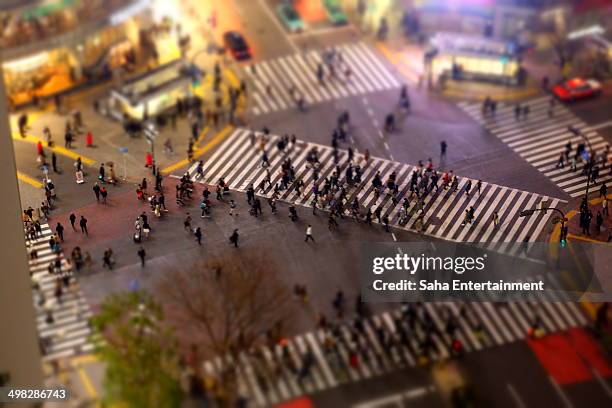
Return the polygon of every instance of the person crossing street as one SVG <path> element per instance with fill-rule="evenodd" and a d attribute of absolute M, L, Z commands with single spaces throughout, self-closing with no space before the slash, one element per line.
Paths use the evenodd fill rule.
<path fill-rule="evenodd" d="M 143 246 L 141 246 L 137 252 L 137 254 L 141 261 L 141 267 L 144 267 L 145 265 L 146 252 Z"/>
<path fill-rule="evenodd" d="M 306 233 L 305 240 L 303 241 L 308 242 L 309 238 L 314 244 L 315 240 L 312 234 L 312 226 L 309 224 L 306 229 Z"/>
<path fill-rule="evenodd" d="M 81 216 L 79 223 L 81 230 L 81 232 L 87 236 L 88 236 L 88 231 L 87 224 L 88 220 L 83 216 Z"/>

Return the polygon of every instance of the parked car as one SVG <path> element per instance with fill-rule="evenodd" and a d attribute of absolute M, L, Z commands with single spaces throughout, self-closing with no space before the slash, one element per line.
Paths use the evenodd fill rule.
<path fill-rule="evenodd" d="M 348 20 L 346 15 L 342 9 L 341 5 L 339 0 L 322 0 L 323 6 L 327 14 L 328 18 L 333 24 L 338 25 L 342 25 L 347 24 Z"/>
<path fill-rule="evenodd" d="M 552 89 L 553 94 L 560 100 L 566 102 L 571 102 L 582 99 L 593 97 L 601 94 L 602 90 L 601 84 L 597 81 L 592 79 L 572 78 L 556 85 Z"/>
<path fill-rule="evenodd" d="M 224 46 L 229 50 L 233 57 L 237 60 L 243 60 L 250 59 L 251 57 L 250 49 L 247 43 L 242 34 L 236 31 L 229 31 L 224 33 L 223 38 Z"/>
<path fill-rule="evenodd" d="M 290 32 L 299 32 L 305 29 L 305 25 L 298 13 L 290 2 L 284 1 L 277 6 L 276 10 L 281 20 Z"/>

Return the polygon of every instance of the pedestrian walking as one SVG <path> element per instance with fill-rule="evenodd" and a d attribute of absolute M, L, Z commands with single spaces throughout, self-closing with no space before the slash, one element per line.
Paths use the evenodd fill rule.
<path fill-rule="evenodd" d="M 74 213 L 71 213 L 69 217 L 69 220 L 73 230 L 76 231 L 75 225 L 77 217 L 76 216 Z"/>
<path fill-rule="evenodd" d="M 515 106 L 514 111 L 515 119 L 517 122 L 520 118 L 520 117 L 522 110 L 521 105 L 517 103 Z"/>
<path fill-rule="evenodd" d="M 446 157 L 447 148 L 447 144 L 446 141 L 442 140 L 440 144 L 440 157 L 442 158 Z"/>
<path fill-rule="evenodd" d="M 87 237 L 88 235 L 87 222 L 88 222 L 86 218 L 83 216 L 81 216 L 79 223 L 82 233 L 84 233 Z"/>
<path fill-rule="evenodd" d="M 59 174 L 60 172 L 57 165 L 57 154 L 56 156 L 55 152 L 52 152 L 51 160 L 52 162 L 52 168 L 54 172 L 54 173 Z"/>
<path fill-rule="evenodd" d="M 522 111 L 523 119 L 526 120 L 528 119 L 528 114 L 529 116 L 530 109 L 529 105 L 525 105 L 522 109 Z"/>
<path fill-rule="evenodd" d="M 107 202 L 107 197 L 108 193 L 107 189 L 103 186 L 101 187 L 100 188 L 100 194 L 102 198 L 102 201 L 105 205 Z"/>
<path fill-rule="evenodd" d="M 92 188 L 93 191 L 95 195 L 97 202 L 101 201 L 100 200 L 100 187 L 98 183 L 99 182 L 95 182 L 93 187 Z"/>
<path fill-rule="evenodd" d="M 234 245 L 236 249 L 237 247 L 238 249 L 239 236 L 238 229 L 234 229 L 234 230 L 232 234 L 229 239 L 230 243 Z"/>
<path fill-rule="evenodd" d="M 606 197 L 604 197 L 602 203 L 602 213 L 607 217 L 609 216 L 608 207 L 608 198 Z"/>
<path fill-rule="evenodd" d="M 315 240 L 312 234 L 312 226 L 309 224 L 306 229 L 305 243 L 306 241 L 307 243 L 309 239 L 313 241 L 314 244 Z"/>
<path fill-rule="evenodd" d="M 230 208 L 229 215 L 231 216 L 238 215 L 236 211 L 236 205 L 234 200 L 230 200 L 229 204 Z"/>
<path fill-rule="evenodd" d="M 55 229 L 58 236 L 63 243 L 64 241 L 64 228 L 60 222 L 58 222 Z"/>
<path fill-rule="evenodd" d="M 497 228 L 499 225 L 499 216 L 497 211 L 496 210 L 493 214 L 493 217 L 492 217 L 494 228 Z"/>
<path fill-rule="evenodd" d="M 555 168 L 557 169 L 561 168 L 562 169 L 564 168 L 564 164 L 566 155 L 565 153 L 561 153 L 558 160 L 556 165 Z"/>
<path fill-rule="evenodd" d="M 137 254 L 141 261 L 141 267 L 144 267 L 145 265 L 146 252 L 144 248 L 144 247 L 141 246 L 137 253 Z"/>
<path fill-rule="evenodd" d="M 199 246 L 200 245 L 201 247 L 202 233 L 201 228 L 199 227 L 197 227 L 194 232 L 194 235 Z"/>
<path fill-rule="evenodd" d="M 184 229 L 188 231 L 191 231 L 191 223 L 192 219 L 189 213 L 186 213 L 186 216 L 184 220 Z"/>
<path fill-rule="evenodd" d="M 478 194 L 480 197 L 482 185 L 482 180 L 478 180 L 476 187 L 477 187 Z"/>

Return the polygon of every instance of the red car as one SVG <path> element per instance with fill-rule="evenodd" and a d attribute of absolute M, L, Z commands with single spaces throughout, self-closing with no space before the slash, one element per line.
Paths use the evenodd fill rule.
<path fill-rule="evenodd" d="M 560 83 L 552 88 L 553 94 L 560 100 L 566 102 L 570 102 L 595 96 L 601 94 L 602 90 L 601 84 L 597 81 L 591 79 L 587 80 L 580 78 L 574 78 L 561 83 Z"/>

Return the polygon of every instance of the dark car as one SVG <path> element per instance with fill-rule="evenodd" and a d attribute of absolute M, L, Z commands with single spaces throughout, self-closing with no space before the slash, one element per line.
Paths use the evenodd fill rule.
<path fill-rule="evenodd" d="M 243 60 L 250 59 L 251 55 L 249 47 L 244 38 L 239 32 L 233 31 L 227 31 L 223 36 L 224 46 L 229 50 L 233 57 L 237 60 Z"/>

